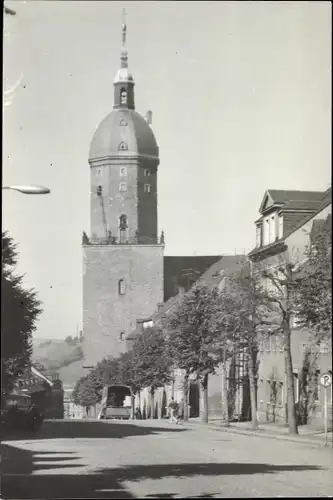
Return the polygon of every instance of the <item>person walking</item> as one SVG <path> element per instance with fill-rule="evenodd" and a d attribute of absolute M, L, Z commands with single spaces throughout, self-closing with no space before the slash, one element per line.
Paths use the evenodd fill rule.
<path fill-rule="evenodd" d="M 178 423 L 178 419 L 177 414 L 178 406 L 177 402 L 174 401 L 174 398 L 171 398 L 171 402 L 169 403 L 170 417 L 170 422 L 176 422 L 177 425 Z"/>

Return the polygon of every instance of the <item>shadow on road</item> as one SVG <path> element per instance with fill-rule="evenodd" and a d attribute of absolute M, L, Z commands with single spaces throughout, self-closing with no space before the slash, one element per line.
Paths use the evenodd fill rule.
<path fill-rule="evenodd" d="M 253 463 L 196 463 L 188 464 L 181 463 L 177 464 L 166 464 L 136 465 L 115 469 L 98 469 L 98 473 L 102 475 L 106 474 L 109 477 L 116 477 L 118 481 L 139 481 L 145 479 L 160 479 L 166 477 L 181 477 L 204 476 L 237 475 L 266 474 L 289 471 L 321 470 L 322 468 L 317 466 L 295 465 L 280 465 Z"/>
<path fill-rule="evenodd" d="M 7 444 L 1 444 L 1 451 L 2 460 L 1 467 L 1 491 L 3 499 L 55 500 L 59 499 L 100 498 L 134 498 L 122 483 L 138 481 L 146 479 L 160 479 L 168 477 L 184 478 L 198 476 L 248 475 L 253 474 L 273 474 L 277 472 L 292 471 L 318 470 L 322 467 L 297 465 L 293 466 L 285 465 L 242 463 L 193 463 L 138 465 L 114 468 L 99 469 L 91 474 L 69 473 L 56 472 L 51 474 L 34 474 L 38 471 L 49 469 L 65 469 L 82 467 L 83 464 L 74 463 L 81 458 L 76 452 L 57 452 L 41 451 L 33 452 Z M 177 495 L 173 493 L 162 493 L 158 495 L 146 495 L 147 498 L 172 498 Z M 195 498 L 211 496 L 202 494 Z"/>
<path fill-rule="evenodd" d="M 73 422 L 57 420 L 58 421 L 45 421 L 38 431 L 29 433 L 26 431 L 7 431 L 5 436 L 2 431 L 2 441 L 7 441 L 52 439 L 89 438 L 93 439 L 100 438 L 104 439 L 113 438 L 121 438 L 133 436 L 139 436 L 150 435 L 165 432 L 185 432 L 189 429 L 183 429 L 179 427 L 175 428 L 159 427 L 154 426 L 150 427 L 131 424 L 122 425 L 118 423 L 91 421 L 77 421 Z"/>

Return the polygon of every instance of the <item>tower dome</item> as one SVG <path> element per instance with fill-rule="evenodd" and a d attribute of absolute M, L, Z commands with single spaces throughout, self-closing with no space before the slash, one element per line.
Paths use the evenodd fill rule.
<path fill-rule="evenodd" d="M 121 157 L 145 157 L 153 159 L 158 162 L 158 148 L 156 140 L 148 121 L 137 112 L 135 111 L 134 90 L 134 79 L 128 68 L 128 57 L 126 45 L 126 37 L 127 27 L 124 19 L 122 26 L 122 46 L 120 59 L 121 64 L 114 80 L 114 103 L 113 110 L 99 125 L 94 135 L 90 146 L 89 157 L 89 162 L 96 160 L 110 159 Z"/>
<path fill-rule="evenodd" d="M 158 159 L 159 154 L 156 140 L 151 128 L 144 117 L 134 110 L 130 109 L 114 109 L 101 123 L 98 127 L 94 135 L 90 146 L 89 157 L 89 161 L 94 160 L 126 156 L 131 157 L 145 156 L 154 159 Z"/>

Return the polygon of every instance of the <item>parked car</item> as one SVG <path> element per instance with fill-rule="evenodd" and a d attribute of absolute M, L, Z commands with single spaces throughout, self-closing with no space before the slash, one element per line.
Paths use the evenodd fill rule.
<path fill-rule="evenodd" d="M 31 397 L 26 394 L 11 394 L 3 397 L 1 412 L 1 425 L 12 428 L 35 430 L 39 429 L 43 422 L 44 418 L 43 414 L 39 411 L 36 406 L 32 404 Z"/>

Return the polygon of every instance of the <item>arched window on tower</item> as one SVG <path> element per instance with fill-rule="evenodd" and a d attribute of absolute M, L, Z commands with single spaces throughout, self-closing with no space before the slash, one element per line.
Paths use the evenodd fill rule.
<path fill-rule="evenodd" d="M 127 221 L 127 217 L 124 213 L 120 216 L 119 223 L 120 240 L 120 244 L 122 244 L 126 243 L 127 239 L 127 227 L 128 229 Z"/>
<path fill-rule="evenodd" d="M 118 282 L 118 291 L 119 295 L 125 295 L 126 289 L 126 284 L 124 279 L 120 279 Z"/>
<path fill-rule="evenodd" d="M 122 88 L 120 94 L 120 98 L 121 104 L 127 104 L 127 92 L 125 88 Z"/>

